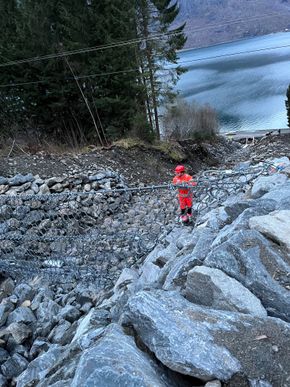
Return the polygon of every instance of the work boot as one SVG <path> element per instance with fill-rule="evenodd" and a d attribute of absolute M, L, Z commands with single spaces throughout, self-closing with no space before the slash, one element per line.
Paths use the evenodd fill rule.
<path fill-rule="evenodd" d="M 184 214 L 180 216 L 180 219 L 183 224 L 188 222 L 189 221 L 188 217 L 189 216 Z"/>
<path fill-rule="evenodd" d="M 188 222 L 192 222 L 193 218 L 192 212 L 190 215 L 189 213 L 187 214 Z"/>

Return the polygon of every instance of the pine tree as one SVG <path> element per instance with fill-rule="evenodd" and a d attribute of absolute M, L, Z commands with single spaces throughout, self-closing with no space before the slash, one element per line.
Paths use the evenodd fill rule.
<path fill-rule="evenodd" d="M 158 139 L 160 134 L 158 107 L 167 100 L 172 100 L 176 95 L 173 91 L 173 87 L 176 83 L 179 76 L 183 71 L 180 67 L 165 69 L 170 63 L 177 64 L 177 55 L 176 51 L 184 46 L 186 39 L 183 31 L 184 25 L 172 30 L 171 26 L 179 11 L 177 2 L 172 4 L 171 0 L 136 0 L 137 30 L 137 34 L 144 39 L 139 46 L 139 52 L 143 81 L 146 91 L 147 116 Z"/>
<path fill-rule="evenodd" d="M 120 136 L 130 129 L 132 114 L 138 103 L 139 86 L 137 81 L 138 69 L 135 60 L 135 46 L 125 46 L 115 48 L 44 61 L 37 61 L 19 66 L 3 68 L 0 77 L 0 83 L 20 83 L 35 82 L 30 85 L 24 85 L 11 89 L 20 100 L 22 105 L 22 118 L 28 120 L 30 125 L 38 127 L 49 133 L 58 133 L 59 138 L 70 138 L 71 142 L 76 143 L 82 139 L 86 141 L 90 139 L 100 140 L 100 136 L 95 133 L 99 130 L 103 140 L 106 128 L 108 133 Z M 49 53 L 57 54 L 86 47 L 94 47 L 134 38 L 134 10 L 131 0 L 101 1 L 93 1 L 81 2 L 77 0 L 23 0 L 19 3 L 19 12 L 22 17 L 18 20 L 17 43 L 14 51 L 8 50 L 9 60 L 14 60 L 45 55 Z M 85 77 L 91 74 L 104 74 L 103 76 Z M 88 106 L 94 117 L 88 112 Z M 4 89 L 7 97 L 8 89 Z M 6 0 L 0 0 L 3 4 Z M 110 77 L 107 73 L 112 73 Z"/>
<path fill-rule="evenodd" d="M 167 35 L 170 27 L 178 12 L 177 5 L 167 0 L 85 0 L 0 0 L 0 10 L 5 17 L 0 22 L 1 31 L 8 31 L 0 37 L 1 56 L 6 56 L 2 61 L 16 61 L 25 58 L 32 58 L 50 54 L 59 55 L 58 58 L 39 60 L 1 68 L 0 77 L 0 86 L 9 84 L 14 87 L 0 87 L 0 96 L 4 112 L 0 114 L 0 124 L 6 126 L 6 116 L 14 117 L 21 125 L 35 128 L 46 135 L 57 135 L 59 141 L 66 141 L 74 145 L 94 140 L 104 145 L 108 136 L 113 138 L 122 136 L 129 132 L 135 131 L 140 136 L 149 139 L 154 131 L 159 138 L 158 107 L 163 98 L 172 97 L 172 86 L 179 75 L 180 69 L 166 70 L 166 82 L 162 81 L 164 64 L 176 63 L 176 52 L 184 43 L 183 26 Z M 86 47 L 98 47 L 112 44 L 111 48 L 64 56 L 65 52 L 82 49 Z M 152 35 L 161 34 L 160 38 L 152 40 Z M 143 39 L 138 45 L 137 37 Z"/>
<path fill-rule="evenodd" d="M 18 11 L 17 2 L 16 0 L 0 0 L 0 12 L 1 16 L 0 21 L 0 28 L 1 32 L 0 37 L 0 59 L 2 64 L 9 61 L 13 58 L 17 51 L 17 36 L 18 38 L 17 26 L 21 16 Z M 0 134 L 8 134 L 12 127 L 16 125 L 17 119 L 21 114 L 21 103 L 17 91 L 13 88 L 8 88 L 0 87 L 0 125 L 1 129 Z M 0 86 L 7 84 L 11 81 L 15 80 L 8 70 L 1 69 L 0 74 Z"/>

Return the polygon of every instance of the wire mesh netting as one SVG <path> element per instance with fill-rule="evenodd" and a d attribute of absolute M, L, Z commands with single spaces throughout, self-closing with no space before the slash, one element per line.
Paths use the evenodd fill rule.
<path fill-rule="evenodd" d="M 96 281 L 102 286 L 112 285 L 124 267 L 137 266 L 142 260 L 178 223 L 179 216 L 177 194 L 178 187 L 170 185 L 161 185 L 139 188 L 127 188 L 89 192 L 68 192 L 59 194 L 31 195 L 20 194 L 16 196 L 0 195 L 0 270 L 11 275 L 31 278 L 35 275 L 40 275 L 52 281 Z M 197 186 L 186 186 L 192 193 L 194 199 L 193 210 L 197 217 L 218 206 L 230 196 L 246 191 L 260 174 L 268 175 L 271 167 L 267 164 L 262 164 L 256 167 L 249 167 L 237 170 L 212 170 L 203 172 L 196 178 Z"/>

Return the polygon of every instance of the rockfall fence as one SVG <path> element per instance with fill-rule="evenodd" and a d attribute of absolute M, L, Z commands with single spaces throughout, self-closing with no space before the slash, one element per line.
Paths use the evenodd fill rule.
<path fill-rule="evenodd" d="M 178 225 L 179 214 L 178 210 L 177 191 L 178 187 L 168 184 L 146 187 L 127 187 L 122 177 L 111 171 L 103 171 L 93 176 L 77 176 L 69 178 L 52 178 L 45 181 L 31 175 L 18 175 L 9 179 L 0 177 L 0 270 L 12 276 L 29 277 L 40 275 L 51 281 L 93 281 L 104 287 L 111 286 L 125 267 L 137 266 L 162 238 Z M 230 196 L 245 192 L 259 175 L 273 172 L 268 164 L 261 164 L 254 167 L 245 162 L 234 170 L 212 170 L 201 173 L 195 177 L 196 187 L 186 187 L 193 191 L 195 223 L 201 214 L 219 205 Z"/>

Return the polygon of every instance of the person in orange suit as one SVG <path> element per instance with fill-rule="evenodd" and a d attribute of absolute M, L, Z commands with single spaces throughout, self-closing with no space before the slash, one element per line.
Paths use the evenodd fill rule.
<path fill-rule="evenodd" d="M 178 190 L 178 196 L 181 212 L 180 218 L 184 222 L 190 221 L 192 217 L 192 200 L 193 194 L 191 189 L 179 187 Z M 175 176 L 173 179 L 173 185 L 187 185 L 196 186 L 197 184 L 190 175 L 185 173 L 185 167 L 182 165 L 178 165 L 175 169 Z"/>

